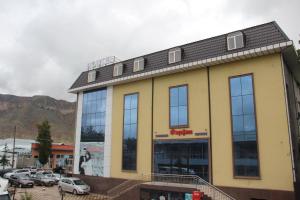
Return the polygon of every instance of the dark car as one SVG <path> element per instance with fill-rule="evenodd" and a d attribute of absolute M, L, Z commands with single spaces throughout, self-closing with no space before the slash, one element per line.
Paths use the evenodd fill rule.
<path fill-rule="evenodd" d="M 9 180 L 9 182 L 12 186 L 23 187 L 28 187 L 32 188 L 34 185 L 34 183 L 29 176 L 25 175 L 12 175 Z"/>
<path fill-rule="evenodd" d="M 34 182 L 36 185 L 45 186 L 51 186 L 55 185 L 55 180 L 53 180 L 53 179 L 46 176 L 42 174 L 37 174 L 32 176 L 31 177 L 31 178 Z"/>

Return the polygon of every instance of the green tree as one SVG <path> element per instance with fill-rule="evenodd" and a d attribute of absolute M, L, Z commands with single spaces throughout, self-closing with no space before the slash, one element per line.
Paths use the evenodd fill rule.
<path fill-rule="evenodd" d="M 6 154 L 3 154 L 0 160 L 0 163 L 4 170 L 5 166 L 9 166 L 10 165 L 10 161 L 7 159 Z"/>
<path fill-rule="evenodd" d="M 52 142 L 50 129 L 51 127 L 48 121 L 46 120 L 42 122 L 43 123 L 37 125 L 38 131 L 38 135 L 36 140 L 39 144 L 38 150 L 39 156 L 39 162 L 43 165 L 47 164 L 49 156 L 50 156 L 51 152 L 51 150 Z"/>

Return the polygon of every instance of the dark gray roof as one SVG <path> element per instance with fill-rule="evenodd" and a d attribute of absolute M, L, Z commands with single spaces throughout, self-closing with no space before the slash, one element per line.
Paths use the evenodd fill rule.
<path fill-rule="evenodd" d="M 98 71 L 96 81 L 89 83 L 88 84 L 87 79 L 88 71 L 82 72 L 75 82 L 73 84 L 70 89 L 72 89 L 88 85 L 111 80 L 122 77 L 154 70 L 160 69 L 171 66 L 181 64 L 187 63 L 195 61 L 219 56 L 237 52 L 242 49 L 238 49 L 229 51 L 228 52 L 226 38 L 228 33 L 222 35 L 186 44 L 180 46 L 183 51 L 183 56 L 182 61 L 172 64 L 168 64 L 168 51 L 174 47 L 153 53 L 142 56 L 146 61 L 145 70 L 138 72 L 133 72 L 133 63 L 135 58 L 129 59 L 121 62 L 124 64 L 123 75 L 117 77 L 113 77 L 113 66 L 115 65 L 110 65 L 95 69 Z M 237 31 L 242 31 L 245 37 L 245 46 L 242 50 L 247 50 L 279 43 L 289 41 L 289 39 L 286 35 L 277 24 L 276 22 L 271 22 L 264 24 Z"/>

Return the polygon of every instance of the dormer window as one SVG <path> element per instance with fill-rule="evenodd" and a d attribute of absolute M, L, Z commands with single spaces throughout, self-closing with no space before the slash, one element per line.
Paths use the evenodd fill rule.
<path fill-rule="evenodd" d="M 114 65 L 113 76 L 119 76 L 123 74 L 123 64 L 121 63 L 116 64 Z"/>
<path fill-rule="evenodd" d="M 88 72 L 88 83 L 93 82 L 96 80 L 96 70 L 92 70 Z"/>
<path fill-rule="evenodd" d="M 181 48 L 176 48 L 169 50 L 168 57 L 169 64 L 176 63 L 176 62 L 180 62 L 182 58 L 182 52 Z"/>
<path fill-rule="evenodd" d="M 236 32 L 229 34 L 228 33 L 227 40 L 227 46 L 228 50 L 232 50 L 242 48 L 244 47 L 244 37 L 243 33 L 239 31 L 240 32 Z"/>
<path fill-rule="evenodd" d="M 144 58 L 140 57 L 142 58 L 138 58 L 134 60 L 134 63 L 133 72 L 136 72 L 144 70 L 145 61 Z"/>

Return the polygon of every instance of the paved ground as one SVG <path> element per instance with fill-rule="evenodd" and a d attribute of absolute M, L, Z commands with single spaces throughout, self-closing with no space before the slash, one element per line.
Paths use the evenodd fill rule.
<path fill-rule="evenodd" d="M 29 193 L 32 197 L 32 200 L 60 200 L 62 199 L 58 190 L 57 186 L 43 188 L 43 187 L 36 186 L 33 188 L 17 188 L 15 198 L 15 200 L 21 200 L 21 196 L 25 194 L 25 192 Z M 104 196 L 95 194 L 85 195 L 75 195 L 68 193 L 66 193 L 63 199 L 66 200 L 108 200 Z"/>

